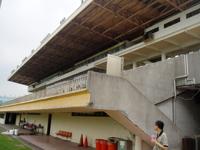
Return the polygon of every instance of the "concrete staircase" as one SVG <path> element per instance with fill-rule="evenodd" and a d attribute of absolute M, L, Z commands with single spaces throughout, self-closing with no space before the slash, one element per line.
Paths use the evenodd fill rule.
<path fill-rule="evenodd" d="M 135 87 L 127 80 L 119 77 L 109 76 L 105 74 L 97 73 L 93 72 L 89 72 L 88 81 L 88 89 L 91 94 L 91 108 L 102 110 L 106 112 L 114 119 L 121 124 L 131 132 L 141 138 L 147 143 L 151 144 L 150 140 L 150 136 L 154 133 L 153 128 L 155 120 L 163 120 L 165 123 L 165 131 L 169 138 L 169 144 L 170 150 L 181 150 L 181 141 L 182 135 L 178 129 L 168 117 L 164 114 L 146 97 Z"/>

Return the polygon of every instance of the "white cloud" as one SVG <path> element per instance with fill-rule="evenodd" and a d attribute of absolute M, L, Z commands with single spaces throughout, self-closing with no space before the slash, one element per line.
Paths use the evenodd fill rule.
<path fill-rule="evenodd" d="M 10 95 L 17 96 L 25 94 L 27 91 L 26 87 L 16 84 L 7 81 L 7 78 L 11 70 L 15 68 L 19 64 L 20 64 L 22 59 L 26 56 L 30 55 L 32 49 L 35 49 L 39 44 L 42 39 L 49 33 L 53 32 L 59 24 L 60 20 L 64 17 L 67 17 L 73 13 L 80 5 L 81 0 L 56 0 L 58 1 L 52 0 L 4 0 L 0 9 L 0 70 L 0 95 Z"/>

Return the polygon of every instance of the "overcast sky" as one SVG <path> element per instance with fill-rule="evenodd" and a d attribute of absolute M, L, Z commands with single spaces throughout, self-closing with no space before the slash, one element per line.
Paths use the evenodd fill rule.
<path fill-rule="evenodd" d="M 70 15 L 80 6 L 81 0 L 3 0 L 0 10 L 0 96 L 21 96 L 27 93 L 27 87 L 22 85 L 17 84 L 7 81 L 7 79 L 10 74 L 11 70 L 15 69 L 18 64 L 21 64 L 21 60 L 26 56 L 30 55 L 32 49 L 35 49 L 39 44 L 42 39 L 49 33 L 53 32 L 59 24 L 60 20 L 65 17 L 67 17 Z"/>

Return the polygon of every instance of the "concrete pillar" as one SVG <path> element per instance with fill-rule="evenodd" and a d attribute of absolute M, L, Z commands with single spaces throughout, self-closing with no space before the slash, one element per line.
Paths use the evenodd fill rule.
<path fill-rule="evenodd" d="M 142 141 L 140 137 L 139 136 L 135 136 L 135 150 L 142 150 Z"/>
<path fill-rule="evenodd" d="M 137 67 L 137 63 L 135 62 L 133 62 L 132 65 L 133 65 L 133 69 Z"/>
<path fill-rule="evenodd" d="M 161 54 L 161 59 L 162 61 L 166 60 L 166 54 L 164 53 Z"/>
<path fill-rule="evenodd" d="M 122 70 L 123 72 L 124 63 L 124 59 L 121 57 L 113 55 L 108 54 L 107 59 L 107 66 L 106 73 L 109 75 L 117 76 L 121 76 Z"/>

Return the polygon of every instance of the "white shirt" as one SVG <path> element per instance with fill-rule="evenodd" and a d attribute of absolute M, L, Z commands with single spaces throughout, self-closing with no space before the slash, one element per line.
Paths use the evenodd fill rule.
<path fill-rule="evenodd" d="M 164 146 L 168 147 L 168 140 L 167 136 L 165 132 L 163 132 L 157 139 L 158 142 Z M 153 150 L 163 150 L 157 145 L 156 144 L 153 148 Z"/>

